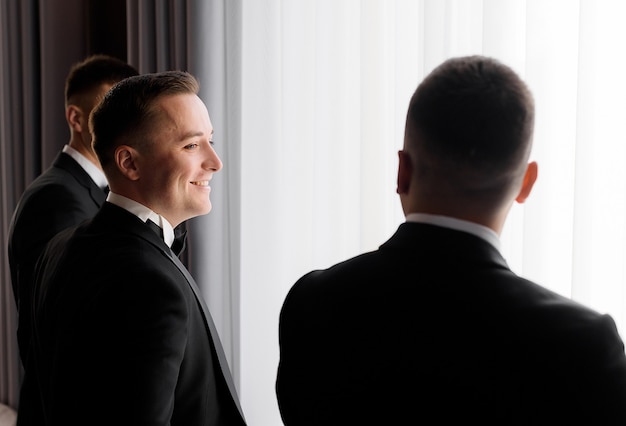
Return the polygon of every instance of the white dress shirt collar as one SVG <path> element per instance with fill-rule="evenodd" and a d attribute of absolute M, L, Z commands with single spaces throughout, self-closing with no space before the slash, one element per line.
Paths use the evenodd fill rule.
<path fill-rule="evenodd" d="M 79 152 L 73 148 L 66 144 L 61 151 L 71 156 L 85 171 L 96 184 L 99 187 L 104 190 L 104 188 L 108 185 L 106 177 L 102 171 L 89 160 Z"/>
<path fill-rule="evenodd" d="M 406 216 L 406 222 L 416 222 L 430 224 L 469 233 L 479 237 L 491 244 L 500 252 L 501 250 L 501 243 L 498 234 L 493 230 L 485 226 L 475 223 L 447 216 L 422 213 L 411 213 Z"/>
<path fill-rule="evenodd" d="M 107 197 L 107 201 L 120 207 L 123 208 L 136 216 L 144 222 L 150 220 L 157 224 L 163 231 L 163 237 L 166 244 L 167 244 L 170 248 L 174 240 L 174 233 L 172 225 L 162 216 L 156 213 L 147 207 L 133 200 L 118 194 L 111 192 L 110 191 Z"/>

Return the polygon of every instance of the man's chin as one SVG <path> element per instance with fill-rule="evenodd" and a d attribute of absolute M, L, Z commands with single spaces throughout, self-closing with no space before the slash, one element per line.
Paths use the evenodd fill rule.
<path fill-rule="evenodd" d="M 211 212 L 212 208 L 212 204 L 210 202 L 205 206 L 204 206 L 200 209 L 197 210 L 195 215 L 193 216 L 201 216 L 206 215 Z"/>

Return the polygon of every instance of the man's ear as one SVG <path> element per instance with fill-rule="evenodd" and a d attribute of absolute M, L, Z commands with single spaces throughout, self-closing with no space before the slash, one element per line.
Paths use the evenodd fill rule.
<path fill-rule="evenodd" d="M 74 131 L 81 132 L 83 131 L 81 123 L 81 118 L 83 113 L 81 109 L 75 105 L 68 105 L 66 109 L 66 119 L 69 125 Z M 88 130 L 87 128 L 83 130 Z"/>
<path fill-rule="evenodd" d="M 412 166 L 411 159 L 409 155 L 406 151 L 400 150 L 398 152 L 399 160 L 397 180 L 397 194 L 406 194 L 409 190 L 413 172 Z"/>
<path fill-rule="evenodd" d="M 525 202 L 530 193 L 537 178 L 538 174 L 538 167 L 537 163 L 533 161 L 528 164 L 524 177 L 521 189 L 515 200 L 520 204 Z"/>
<path fill-rule="evenodd" d="M 115 151 L 114 157 L 116 165 L 121 174 L 130 180 L 134 181 L 139 179 L 140 173 L 137 161 L 139 155 L 137 151 L 132 147 L 126 145 L 118 146 Z"/>

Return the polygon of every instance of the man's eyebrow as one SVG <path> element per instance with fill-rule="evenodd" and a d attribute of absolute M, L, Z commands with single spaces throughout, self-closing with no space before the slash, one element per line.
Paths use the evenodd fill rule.
<path fill-rule="evenodd" d="M 201 131 L 191 131 L 182 135 L 181 140 L 184 140 L 196 137 L 200 137 L 205 135 L 205 133 Z M 209 136 L 211 138 L 215 132 L 212 130 Z"/>

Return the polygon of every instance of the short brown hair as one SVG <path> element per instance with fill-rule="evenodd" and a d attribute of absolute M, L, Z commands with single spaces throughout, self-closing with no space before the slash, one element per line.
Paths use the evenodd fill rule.
<path fill-rule="evenodd" d="M 422 169 L 452 183 L 451 187 L 497 195 L 509 189 L 523 171 L 530 152 L 534 123 L 534 102 L 531 92 L 523 81 L 511 68 L 492 58 L 481 56 L 466 56 L 447 60 L 432 71 L 417 88 L 411 99 L 406 122 L 405 147 L 414 153 L 415 159 Z"/>
<path fill-rule="evenodd" d="M 93 138 L 93 146 L 103 168 L 112 162 L 115 149 L 122 143 L 133 145 L 140 144 L 145 136 L 150 133 L 149 128 L 156 112 L 153 107 L 156 100 L 164 96 L 183 94 L 198 94 L 199 85 L 195 77 L 184 71 L 167 71 L 159 73 L 145 74 L 128 78 L 113 86 L 92 113 L 90 119 L 90 128 Z"/>
<path fill-rule="evenodd" d="M 88 94 L 99 87 L 104 84 L 114 84 L 128 77 L 138 75 L 138 71 L 134 67 L 119 59 L 114 57 L 102 54 L 96 54 L 88 57 L 72 66 L 65 81 L 65 101 L 66 105 L 76 102 L 75 98 L 84 94 Z"/>

